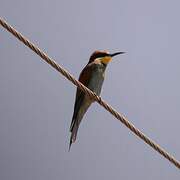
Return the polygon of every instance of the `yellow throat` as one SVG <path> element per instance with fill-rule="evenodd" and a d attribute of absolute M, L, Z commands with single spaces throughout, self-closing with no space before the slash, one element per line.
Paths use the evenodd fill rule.
<path fill-rule="evenodd" d="M 108 56 L 106 56 L 102 58 L 101 59 L 100 61 L 105 64 L 108 64 L 112 59 L 112 57 Z"/>

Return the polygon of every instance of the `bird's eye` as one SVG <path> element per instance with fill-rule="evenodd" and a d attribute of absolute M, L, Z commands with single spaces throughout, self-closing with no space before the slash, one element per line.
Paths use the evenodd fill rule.
<path fill-rule="evenodd" d="M 99 56 L 102 58 L 108 56 L 108 54 L 104 53 Z"/>

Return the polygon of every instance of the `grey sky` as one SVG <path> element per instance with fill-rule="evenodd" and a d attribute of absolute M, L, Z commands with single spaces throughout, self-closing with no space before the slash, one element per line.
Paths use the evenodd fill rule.
<path fill-rule="evenodd" d="M 79 0 L 73 1 L 63 0 L 39 1 L 33 0 L 29 1 L 23 0 L 1 0 L 0 16 L 4 18 L 32 41 L 40 47 L 70 72 L 77 77 L 93 51 L 97 49 L 102 50 L 106 49 L 112 52 L 121 51 L 126 51 L 126 54 L 118 57 L 108 66 L 101 96 L 125 116 L 141 130 L 180 160 L 180 143 L 179 139 L 180 115 L 180 87 L 179 83 L 180 71 L 180 42 L 179 1 L 175 0 L 171 1 L 157 0 L 146 1 L 142 0 L 130 1 L 111 0 L 107 1 L 97 0 Z M 63 77 L 3 29 L 0 28 L 0 128 L 0 180 L 47 180 L 51 179 L 74 180 L 84 179 L 88 180 L 131 179 L 147 179 L 180 180 L 180 171 L 139 139 L 101 107 L 95 104 L 89 109 L 79 129 L 77 142 L 72 145 L 71 153 L 68 153 L 69 133 L 69 127 L 72 115 L 76 88 Z"/>

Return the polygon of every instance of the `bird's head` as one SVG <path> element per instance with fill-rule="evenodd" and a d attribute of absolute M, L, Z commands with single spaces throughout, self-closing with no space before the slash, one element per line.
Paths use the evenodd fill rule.
<path fill-rule="evenodd" d="M 118 52 L 111 54 L 107 51 L 95 51 L 90 57 L 88 64 L 93 62 L 97 60 L 98 60 L 103 64 L 107 65 L 107 64 L 113 59 L 111 58 L 117 55 L 125 53 L 126 52 Z"/>

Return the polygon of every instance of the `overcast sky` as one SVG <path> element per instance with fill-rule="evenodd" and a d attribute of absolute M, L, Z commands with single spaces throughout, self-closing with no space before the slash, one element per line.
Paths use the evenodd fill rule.
<path fill-rule="evenodd" d="M 78 78 L 79 73 L 86 64 L 91 53 L 95 50 L 108 50 L 112 53 L 118 51 L 127 51 L 125 55 L 117 56 L 108 66 L 101 96 L 117 110 L 127 117 L 133 124 L 154 140 L 180 161 L 180 81 L 180 20 L 179 1 L 153 0 L 149 1 L 141 0 L 103 0 L 78 0 L 74 1 L 66 0 L 45 0 L 41 1 L 33 0 L 0 0 L 0 16 L 6 20 L 24 35 L 41 48 L 76 77 Z M 84 118 L 78 133 L 77 142 L 73 144 L 70 153 L 68 152 L 69 136 L 69 128 L 73 111 L 76 87 L 57 72 L 2 28 L 0 28 L 0 164 L 0 180 L 7 180 L 97 180 L 122 179 L 126 180 L 137 179 L 143 179 L 150 180 L 155 179 L 172 180 L 180 180 L 180 171 L 133 134 L 116 119 L 96 103 L 91 106 Z"/>

